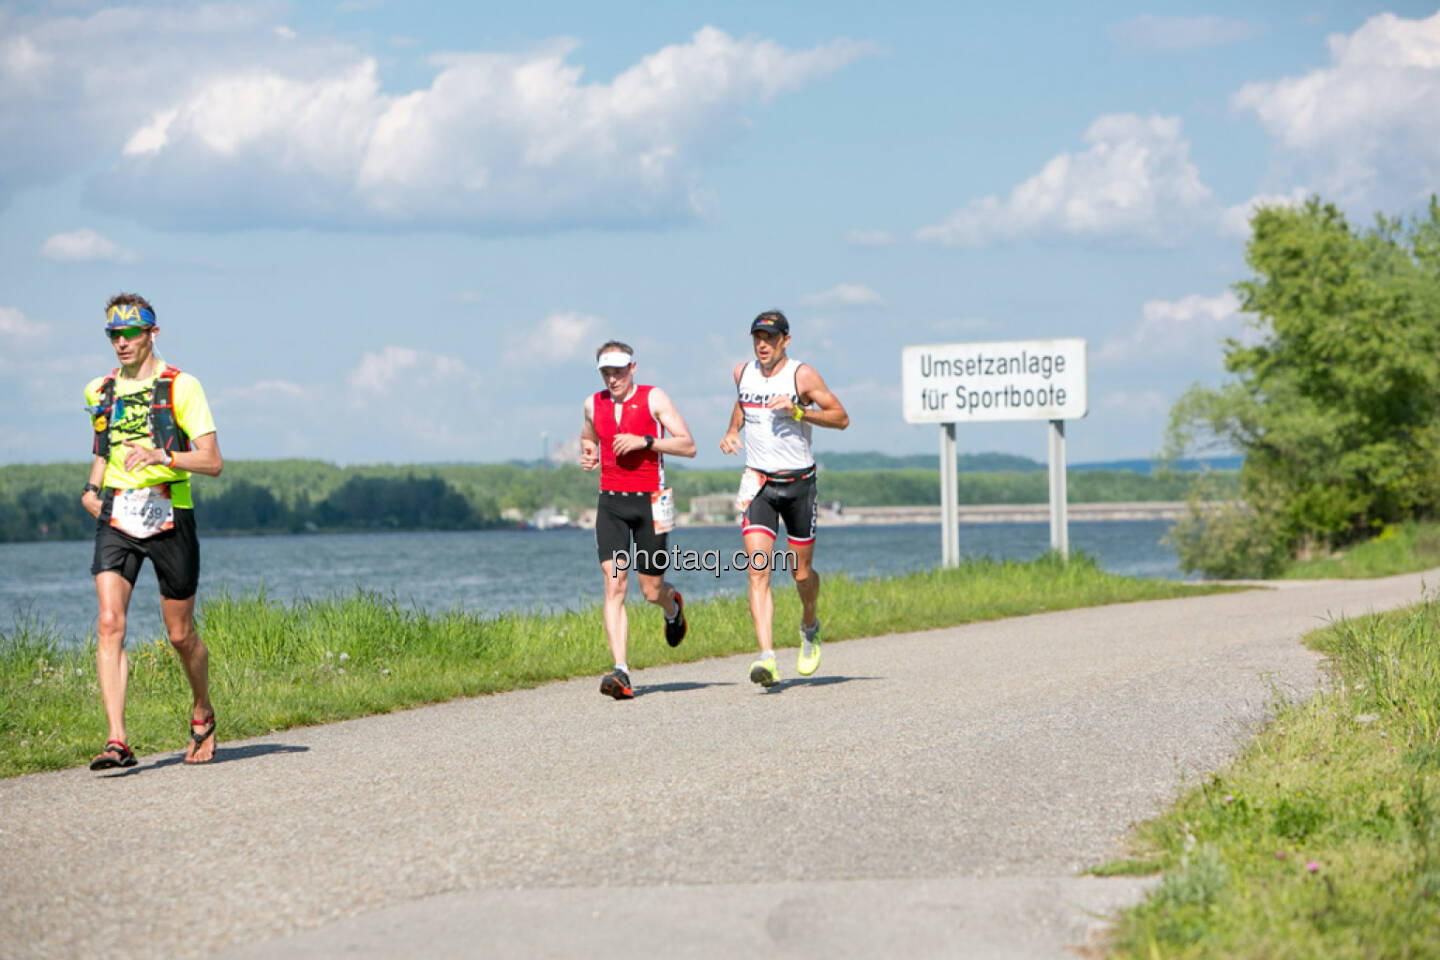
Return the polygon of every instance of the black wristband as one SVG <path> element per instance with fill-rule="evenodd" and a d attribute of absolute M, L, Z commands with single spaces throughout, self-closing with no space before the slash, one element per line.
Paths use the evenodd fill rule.
<path fill-rule="evenodd" d="M 653 448 L 655 437 L 650 435 L 645 435 L 645 449 L 650 450 Z"/>
<path fill-rule="evenodd" d="M 102 489 L 93 483 L 86 483 L 82 489 L 82 495 L 86 492 L 93 492 L 99 495 L 102 493 Z"/>

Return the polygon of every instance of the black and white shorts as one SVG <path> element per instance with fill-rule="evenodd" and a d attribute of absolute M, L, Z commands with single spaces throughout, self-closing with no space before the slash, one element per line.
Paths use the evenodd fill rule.
<path fill-rule="evenodd" d="M 754 533 L 765 533 L 773 539 L 778 536 L 779 524 L 783 521 L 789 545 L 802 545 L 814 543 L 816 535 L 817 489 L 815 473 L 812 467 L 807 478 L 783 481 L 784 474 L 769 477 L 746 509 L 742 519 L 742 537 Z"/>
<path fill-rule="evenodd" d="M 155 569 L 161 595 L 166 598 L 181 600 L 193 597 L 197 592 L 200 569 L 200 555 L 193 508 L 173 508 L 174 527 L 147 539 L 137 539 L 112 526 L 110 520 L 114 493 L 108 489 L 102 501 L 102 508 L 97 524 L 91 576 L 110 571 L 119 572 L 133 587 L 144 560 L 148 557 Z"/>

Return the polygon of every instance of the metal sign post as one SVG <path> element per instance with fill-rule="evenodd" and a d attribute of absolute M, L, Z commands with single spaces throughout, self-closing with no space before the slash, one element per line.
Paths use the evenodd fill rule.
<path fill-rule="evenodd" d="M 1068 560 L 1068 499 L 1067 495 L 1064 420 L 1050 420 L 1049 465 L 1050 526 L 1050 543 L 1052 549 Z"/>
<path fill-rule="evenodd" d="M 941 425 L 940 444 L 940 469 L 942 541 L 942 567 L 958 567 L 958 491 L 956 429 L 954 422 Z"/>
<path fill-rule="evenodd" d="M 902 350 L 902 405 L 905 422 L 941 424 L 942 565 L 958 566 L 958 488 L 955 425 L 961 422 L 1050 420 L 1049 460 L 1051 547 L 1068 559 L 1068 529 L 1064 421 L 1084 417 L 1088 412 L 1087 347 L 1083 339 L 912 345 Z"/>

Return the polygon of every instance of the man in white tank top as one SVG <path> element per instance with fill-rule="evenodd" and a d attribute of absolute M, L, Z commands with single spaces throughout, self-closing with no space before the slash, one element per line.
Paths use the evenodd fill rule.
<path fill-rule="evenodd" d="M 750 680 L 768 688 L 780 681 L 773 646 L 773 600 L 770 577 L 770 559 L 781 522 L 785 528 L 797 591 L 802 603 L 801 646 L 797 661 L 798 673 L 808 676 L 818 668 L 820 657 L 820 625 L 817 612 L 820 577 L 813 567 L 817 490 L 810 440 L 812 426 L 846 429 L 850 417 L 814 368 L 789 358 L 786 352 L 790 339 L 788 319 L 778 310 L 759 314 L 750 325 L 755 359 L 738 364 L 733 372 L 738 395 L 728 430 L 719 445 L 729 455 L 745 449 L 746 467 L 737 504 L 742 511 L 742 534 L 749 559 L 749 603 L 761 656 L 750 667 Z"/>

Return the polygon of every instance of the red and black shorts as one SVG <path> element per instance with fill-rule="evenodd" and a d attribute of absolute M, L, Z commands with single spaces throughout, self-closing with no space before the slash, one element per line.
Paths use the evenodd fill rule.
<path fill-rule="evenodd" d="M 803 545 L 813 543 L 816 537 L 817 487 L 814 466 L 804 470 L 780 472 L 766 475 L 766 481 L 746 509 L 742 519 L 742 535 L 765 533 L 773 539 L 778 536 L 779 524 L 783 521 L 789 545 Z"/>
<path fill-rule="evenodd" d="M 107 489 L 102 501 L 102 509 L 97 522 L 94 553 L 91 570 L 91 576 L 110 571 L 119 572 L 133 587 L 144 560 L 149 557 L 155 570 L 161 595 L 166 598 L 181 600 L 190 598 L 197 593 L 200 568 L 200 555 L 193 508 L 174 508 L 174 527 L 148 539 L 137 539 L 112 526 L 109 521 L 113 504 L 113 491 Z"/>

